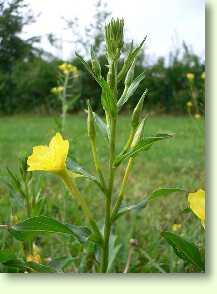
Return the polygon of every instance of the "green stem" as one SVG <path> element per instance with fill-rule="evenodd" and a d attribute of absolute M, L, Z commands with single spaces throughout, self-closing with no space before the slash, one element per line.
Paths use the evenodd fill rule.
<path fill-rule="evenodd" d="M 116 118 L 111 119 L 111 135 L 110 139 L 109 158 L 109 180 L 108 191 L 106 196 L 105 209 L 105 215 L 104 236 L 104 244 L 102 254 L 101 272 L 105 273 L 107 272 L 109 256 L 109 243 L 111 227 L 111 219 L 110 221 L 111 215 L 111 201 L 113 189 L 115 168 L 114 169 L 113 164 L 115 156 L 115 144 L 116 124 Z"/>
<path fill-rule="evenodd" d="M 72 178 L 70 177 L 69 173 L 66 169 L 62 171 L 57 174 L 61 177 L 66 186 L 74 197 L 75 197 L 82 209 L 86 218 L 87 218 L 93 230 L 96 234 L 100 240 L 101 243 L 102 241 L 102 237 L 98 227 L 87 204 L 85 199 L 80 193 L 80 192 L 74 183 Z"/>
<path fill-rule="evenodd" d="M 25 179 L 25 193 L 26 205 L 27 217 L 30 218 L 31 218 L 32 214 L 32 205 L 30 197 L 29 188 L 27 181 Z M 28 250 L 30 255 L 33 255 L 33 242 L 34 241 L 30 240 L 28 242 Z"/>
<path fill-rule="evenodd" d="M 66 94 L 69 76 L 68 74 L 65 75 L 64 88 L 62 98 L 62 116 L 61 131 L 63 133 L 65 128 L 66 114 Z"/>
<path fill-rule="evenodd" d="M 95 168 L 99 176 L 100 181 L 103 188 L 106 193 L 106 191 L 107 189 L 104 177 L 102 171 L 100 163 L 97 156 L 96 145 L 96 144 L 95 140 L 91 140 L 91 146 L 93 157 L 94 162 L 95 166 Z"/>
<path fill-rule="evenodd" d="M 112 213 L 111 219 L 112 221 L 114 220 L 117 213 L 120 207 L 124 197 L 126 185 L 128 180 L 129 174 L 131 167 L 133 158 L 130 158 L 127 165 L 123 179 L 120 190 L 118 198 L 114 206 Z"/>

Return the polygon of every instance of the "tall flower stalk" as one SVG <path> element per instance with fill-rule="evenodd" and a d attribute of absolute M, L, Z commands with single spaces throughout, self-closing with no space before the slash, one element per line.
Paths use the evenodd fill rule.
<path fill-rule="evenodd" d="M 58 97 L 59 100 L 61 104 L 61 111 L 60 120 L 56 121 L 58 129 L 61 133 L 65 133 L 66 117 L 67 113 L 77 100 L 80 97 L 79 88 L 77 84 L 79 76 L 79 71 L 76 66 L 72 65 L 68 63 L 64 63 L 58 66 L 59 70 L 58 86 L 55 87 L 51 89 L 51 93 Z"/>
<path fill-rule="evenodd" d="M 117 128 L 119 113 L 122 108 L 133 95 L 139 86 L 141 81 L 145 78 L 144 71 L 134 79 L 134 69 L 137 57 L 144 43 L 145 38 L 138 47 L 131 47 L 120 70 L 120 60 L 121 54 L 124 44 L 123 34 L 124 30 L 124 20 L 112 19 L 110 23 L 105 26 L 105 33 L 107 64 L 108 70 L 107 75 L 104 79 L 101 72 L 101 67 L 93 48 L 91 48 L 91 65 L 85 61 L 81 56 L 77 54 L 78 58 L 101 88 L 102 92 L 101 97 L 101 101 L 105 116 L 104 120 L 93 111 L 90 103 L 88 103 L 87 120 L 87 128 L 96 175 L 92 175 L 76 163 L 68 158 L 69 142 L 59 132 L 52 138 L 48 146 L 44 145 L 35 146 L 32 153 L 28 158 L 27 162 L 28 166 L 28 171 L 43 171 L 52 173 L 60 178 L 72 195 L 74 199 L 81 208 L 90 228 L 77 226 L 70 224 L 62 224 L 53 219 L 43 216 L 28 219 L 13 229 L 20 232 L 25 228 L 25 237 L 27 231 L 31 233 L 36 231 L 60 232 L 66 234 L 73 235 L 78 241 L 83 243 L 89 241 L 95 243 L 96 247 L 95 258 L 96 262 L 95 267 L 95 271 L 105 273 L 111 271 L 111 260 L 110 250 L 111 244 L 110 240 L 115 231 L 115 224 L 122 215 L 136 209 L 140 209 L 146 207 L 147 203 L 159 197 L 183 190 L 178 188 L 161 188 L 145 196 L 143 200 L 136 204 L 128 206 L 123 206 L 127 186 L 132 166 L 136 156 L 141 152 L 149 150 L 155 142 L 166 139 L 171 137 L 172 135 L 165 133 L 156 134 L 153 136 L 146 137 L 143 133 L 147 115 L 143 116 L 143 103 L 147 93 L 146 88 L 137 103 L 132 113 L 131 118 L 128 137 L 120 152 L 117 152 L 116 146 L 118 139 Z M 104 205 L 103 212 L 104 222 L 102 227 L 100 227 L 91 208 L 90 204 L 77 186 L 76 180 L 77 176 L 87 178 L 97 185 L 104 197 Z M 107 165 L 103 164 L 98 154 L 97 146 L 96 127 L 98 127 L 107 143 L 108 156 Z M 116 176 L 118 168 L 127 160 L 126 167 L 121 180 L 120 187 L 116 186 Z M 61 69 L 67 78 L 68 68 L 64 65 Z M 120 82 L 124 82 L 124 89 L 121 94 L 119 87 Z M 131 255 L 127 267 L 127 271 L 129 270 Z M 62 87 L 60 93 L 64 92 L 65 86 Z"/>

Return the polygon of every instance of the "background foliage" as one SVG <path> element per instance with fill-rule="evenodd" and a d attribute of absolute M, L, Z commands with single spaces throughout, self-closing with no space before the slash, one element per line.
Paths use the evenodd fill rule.
<path fill-rule="evenodd" d="M 57 75 L 57 65 L 64 62 L 42 50 L 37 49 L 36 44 L 40 39 L 39 37 L 33 37 L 27 40 L 23 40 L 20 36 L 20 34 L 26 25 L 34 21 L 33 17 L 30 12 L 24 4 L 23 0 L 16 0 L 6 1 L 0 0 L 0 113 L 7 114 L 23 112 L 40 113 L 50 113 L 58 111 L 60 106 L 50 92 L 51 88 L 56 85 Z M 190 99 L 191 95 L 189 83 L 185 75 L 190 72 L 195 74 L 195 89 L 197 89 L 197 95 L 202 111 L 204 103 L 204 80 L 201 76 L 205 69 L 204 62 L 188 48 L 188 47 L 183 41 L 183 47 L 170 53 L 170 57 L 168 61 L 162 57 L 151 63 L 145 53 L 145 49 L 138 61 L 135 70 L 136 74 L 145 71 L 146 77 L 141 85 L 141 89 L 149 88 L 149 97 L 146 107 L 158 112 L 169 113 L 181 113 L 186 112 L 186 102 Z M 96 6 L 95 22 L 87 27 L 85 33 L 85 38 L 81 39 L 78 30 L 79 25 L 78 20 L 66 20 L 67 27 L 76 38 L 72 47 L 75 47 L 87 57 L 91 39 L 101 64 L 105 64 L 105 57 L 102 48 L 103 37 L 102 33 L 104 25 L 110 14 L 106 7 L 99 1 Z M 99 109 L 100 103 L 100 91 L 95 82 L 84 69 L 76 57 L 72 57 L 70 62 L 74 64 L 80 69 L 81 75 L 81 96 L 74 106 L 74 110 L 82 109 L 86 104 L 86 99 L 91 99 L 94 110 Z M 138 88 L 137 94 L 130 101 L 130 107 L 134 106 L 141 93 Z M 49 40 L 52 45 L 56 46 L 57 41 L 55 36 L 49 35 Z M 126 53 L 127 48 L 124 49 L 123 58 Z"/>

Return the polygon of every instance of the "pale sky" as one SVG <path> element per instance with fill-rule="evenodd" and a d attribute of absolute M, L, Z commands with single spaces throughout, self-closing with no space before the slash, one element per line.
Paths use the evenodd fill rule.
<path fill-rule="evenodd" d="M 168 56 L 169 51 L 179 47 L 183 40 L 192 47 L 193 51 L 199 55 L 204 59 L 205 51 L 205 5 L 204 0 L 111 0 L 107 0 L 108 7 L 112 12 L 112 17 L 123 17 L 125 21 L 126 37 L 127 41 L 132 39 L 139 43 L 147 33 L 148 37 L 146 44 L 146 53 L 153 58 L 161 56 Z M 41 47 L 64 59 L 70 58 L 73 54 L 76 48 L 72 48 L 73 44 L 69 44 L 70 34 L 64 31 L 65 24 L 62 20 L 62 16 L 68 19 L 78 18 L 81 25 L 81 31 L 87 23 L 94 22 L 94 5 L 97 0 L 26 0 L 30 5 L 34 14 L 40 13 L 36 23 L 26 27 L 24 36 L 41 35 L 42 37 Z M 62 40 L 62 50 L 51 48 L 46 40 L 47 33 L 52 33 Z"/>

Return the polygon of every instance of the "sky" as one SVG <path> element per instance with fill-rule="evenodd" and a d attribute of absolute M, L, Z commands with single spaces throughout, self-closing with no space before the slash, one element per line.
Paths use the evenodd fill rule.
<path fill-rule="evenodd" d="M 125 34 L 127 40 L 135 39 L 135 43 L 139 43 L 148 34 L 145 48 L 146 54 L 155 59 L 161 56 L 168 57 L 169 52 L 180 47 L 183 40 L 190 46 L 194 52 L 200 56 L 204 61 L 205 57 L 205 5 L 204 0 L 124 0 L 107 0 L 108 8 L 112 13 L 112 17 L 123 17 L 125 21 Z M 39 15 L 35 23 L 25 28 L 24 37 L 42 35 L 41 47 L 51 53 L 65 60 L 69 59 L 73 54 L 76 49 L 69 41 L 71 36 L 69 31 L 63 30 L 66 26 L 62 18 L 71 19 L 78 18 L 82 33 L 85 26 L 94 21 L 95 6 L 96 0 L 26 0 L 35 15 Z M 56 49 L 50 46 L 46 36 L 51 32 L 61 40 L 61 49 Z"/>

